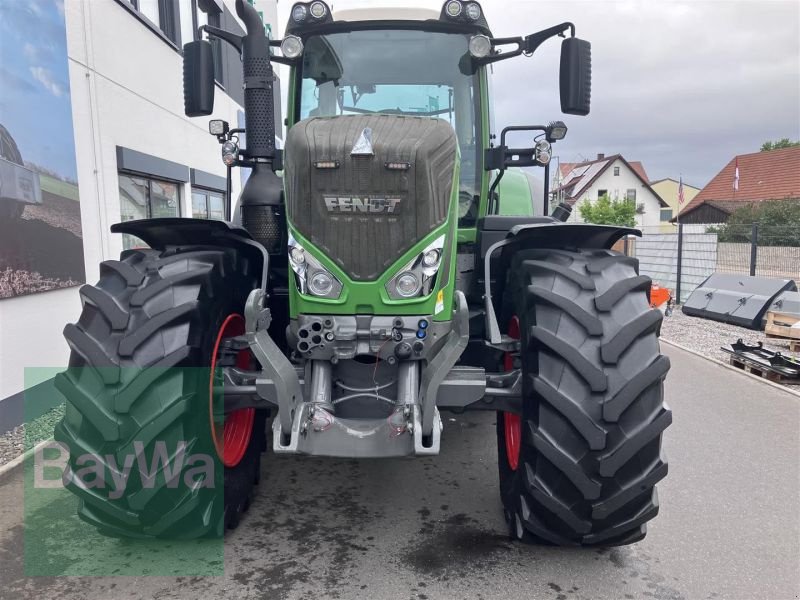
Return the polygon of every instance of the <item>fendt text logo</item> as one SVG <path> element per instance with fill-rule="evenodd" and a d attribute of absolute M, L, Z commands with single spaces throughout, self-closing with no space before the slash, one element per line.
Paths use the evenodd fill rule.
<path fill-rule="evenodd" d="M 399 214 L 401 206 L 401 199 L 395 198 L 355 197 L 324 197 L 326 207 L 329 213 L 346 214 L 394 215 Z"/>

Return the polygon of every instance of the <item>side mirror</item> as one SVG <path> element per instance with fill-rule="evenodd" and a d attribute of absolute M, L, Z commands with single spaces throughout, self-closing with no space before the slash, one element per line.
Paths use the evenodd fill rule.
<path fill-rule="evenodd" d="M 561 47 L 560 84 L 561 109 L 563 113 L 567 114 L 584 116 L 589 114 L 591 99 L 591 44 L 587 41 L 572 37 L 564 40 Z"/>
<path fill-rule="evenodd" d="M 183 75 L 185 114 L 189 117 L 207 116 L 213 114 L 214 102 L 214 72 L 213 51 L 211 43 L 205 40 L 199 40 L 184 44 L 184 54 Z"/>

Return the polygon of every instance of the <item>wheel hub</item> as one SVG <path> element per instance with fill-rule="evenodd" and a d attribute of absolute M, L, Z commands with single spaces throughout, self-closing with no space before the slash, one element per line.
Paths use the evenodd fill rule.
<path fill-rule="evenodd" d="M 521 440 L 522 420 L 519 414 L 504 412 L 503 419 L 507 460 L 512 472 L 518 469 L 521 444 Z M 519 319 L 515 314 L 509 322 L 508 331 L 508 335 L 514 339 L 520 339 L 520 326 Z M 509 372 L 514 371 L 514 355 L 510 352 L 506 352 L 504 356 L 504 371 Z"/>
<path fill-rule="evenodd" d="M 255 409 L 251 408 L 241 409 L 223 417 L 222 421 L 215 418 L 214 401 L 224 402 L 224 398 L 214 398 L 214 389 L 217 376 L 217 364 L 220 358 L 222 345 L 224 340 L 245 334 L 245 320 L 241 315 L 233 314 L 225 319 L 216 338 L 211 360 L 210 387 L 210 420 L 212 436 L 217 453 L 225 467 L 234 467 L 240 463 L 248 447 L 252 433 L 255 414 Z M 251 359 L 250 350 L 246 349 L 236 353 L 236 367 L 245 369 L 249 368 Z"/>

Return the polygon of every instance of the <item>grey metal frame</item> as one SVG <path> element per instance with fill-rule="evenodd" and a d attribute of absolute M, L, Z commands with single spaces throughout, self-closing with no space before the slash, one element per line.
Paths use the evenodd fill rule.
<path fill-rule="evenodd" d="M 242 398 L 251 395 L 251 404 L 276 406 L 278 410 L 273 426 L 275 453 L 346 457 L 386 457 L 416 455 L 434 455 L 440 452 L 442 424 L 439 408 L 450 408 L 455 410 L 509 408 L 514 411 L 513 399 L 519 395 L 519 373 L 488 376 L 482 368 L 454 367 L 469 341 L 469 315 L 466 299 L 461 291 L 456 291 L 456 311 L 450 327 L 427 360 L 404 360 L 396 363 L 395 398 L 383 398 L 384 402 L 394 403 L 385 417 L 364 419 L 347 418 L 337 415 L 332 398 L 332 361 L 328 358 L 307 361 L 303 372 L 290 361 L 269 336 L 270 312 L 264 305 L 264 292 L 255 289 L 249 298 L 245 312 L 247 327 L 246 340 L 263 369 L 260 373 L 248 373 L 228 368 L 225 379 L 231 384 L 230 393 L 237 397 L 236 408 L 248 405 Z M 353 388 L 353 397 L 366 396 L 366 391 Z M 255 381 L 255 385 L 238 385 L 249 378 Z M 497 398 L 512 399 L 511 403 L 495 402 Z M 375 395 L 379 400 L 381 387 L 376 383 Z"/>

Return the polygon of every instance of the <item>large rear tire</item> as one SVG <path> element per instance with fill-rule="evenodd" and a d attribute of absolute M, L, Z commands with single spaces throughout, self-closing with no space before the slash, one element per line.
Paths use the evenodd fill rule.
<path fill-rule="evenodd" d="M 213 247 L 190 247 L 163 251 L 137 250 L 124 253 L 120 261 L 102 262 L 100 283 L 80 289 L 84 309 L 78 323 L 66 326 L 64 333 L 72 351 L 68 370 L 56 378 L 56 385 L 66 398 L 66 415 L 56 428 L 55 438 L 70 449 L 69 470 L 74 476 L 87 466 L 87 456 L 105 472 L 104 486 L 83 477 L 73 478 L 67 487 L 80 498 L 79 516 L 109 536 L 124 537 L 195 538 L 223 534 L 226 528 L 235 526 L 248 506 L 260 471 L 260 454 L 266 447 L 264 411 L 250 415 L 245 441 L 235 461 L 225 461 L 216 444 L 210 397 L 212 368 L 222 338 L 237 335 L 225 325 L 240 320 L 247 296 L 257 283 L 246 260 L 233 249 Z M 123 493 L 112 484 L 112 469 L 119 471 L 127 460 L 134 461 Z M 149 473 L 160 444 L 167 454 L 154 481 L 141 476 L 141 463 Z M 187 473 L 205 463 L 189 461 L 189 457 L 208 457 L 213 470 Z M 171 486 L 166 482 L 165 462 L 179 474 Z M 184 443 L 184 461 L 177 456 Z"/>
<path fill-rule="evenodd" d="M 659 507 L 655 484 L 667 474 L 667 464 L 661 454 L 661 437 L 673 416 L 663 401 L 663 381 L 669 369 L 669 359 L 660 354 L 657 336 L 662 319 L 661 312 L 650 309 L 647 294 L 650 278 L 638 276 L 638 261 L 609 250 L 560 251 L 534 250 L 520 252 L 511 263 L 503 313 L 511 335 L 517 318 L 521 348 L 517 363 L 523 369 L 523 416 L 498 413 L 497 432 L 501 495 L 511 535 L 524 542 L 560 545 L 613 546 L 635 543 L 646 535 L 646 522 L 656 516 Z"/>

